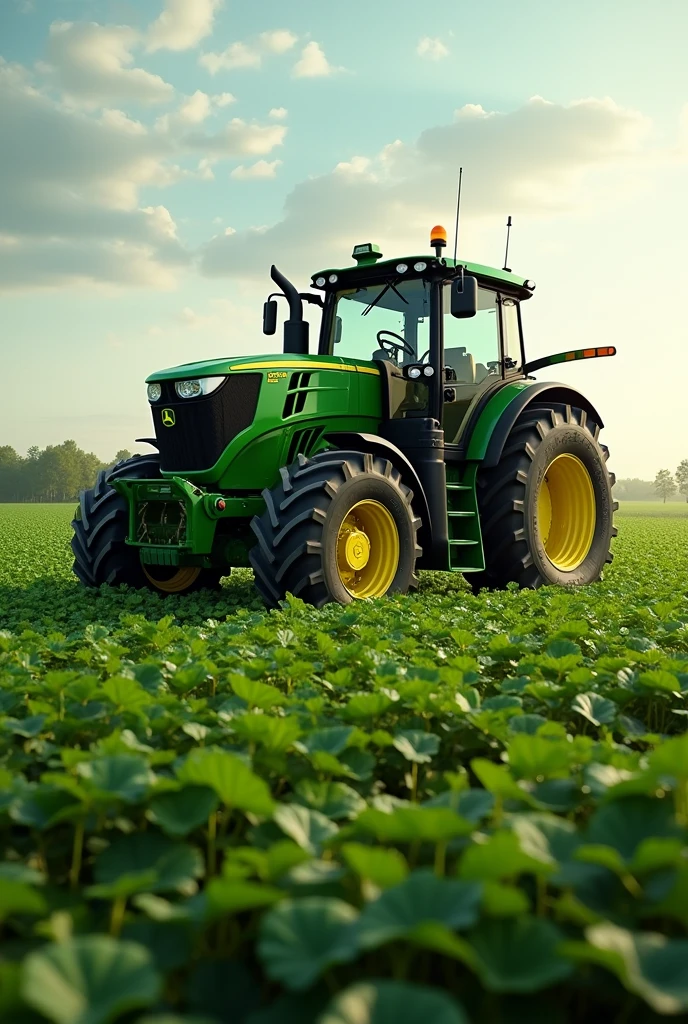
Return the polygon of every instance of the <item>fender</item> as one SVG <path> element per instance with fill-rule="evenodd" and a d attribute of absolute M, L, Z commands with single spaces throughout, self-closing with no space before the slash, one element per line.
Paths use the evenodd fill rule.
<path fill-rule="evenodd" d="M 531 380 L 511 381 L 493 395 L 482 411 L 472 432 L 468 446 L 466 459 L 479 461 L 487 468 L 497 466 L 507 439 L 518 417 L 527 406 L 536 400 L 541 401 L 544 397 L 549 401 L 578 406 L 586 411 L 602 428 L 604 424 L 600 414 L 588 399 L 575 389 L 563 384 Z"/>
<path fill-rule="evenodd" d="M 354 432 L 329 432 L 324 435 L 326 440 L 341 449 L 350 448 L 355 451 L 367 451 L 388 459 L 401 474 L 404 481 L 412 490 L 417 513 L 422 519 L 421 535 L 426 527 L 430 534 L 432 521 L 426 494 L 416 471 L 407 457 L 397 446 L 377 435 Z M 426 541 L 428 550 L 430 546 L 430 536 Z M 426 550 L 421 540 L 421 546 Z"/>

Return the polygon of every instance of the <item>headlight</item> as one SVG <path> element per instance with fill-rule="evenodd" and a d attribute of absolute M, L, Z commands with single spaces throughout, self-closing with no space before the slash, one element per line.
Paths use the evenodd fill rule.
<path fill-rule="evenodd" d="M 149 402 L 154 402 L 160 399 L 162 392 L 161 384 L 156 382 L 148 383 L 147 390 L 147 394 Z"/>
<path fill-rule="evenodd" d="M 175 382 L 175 390 L 178 396 L 182 398 L 192 398 L 212 393 L 227 379 L 223 376 L 205 378 L 180 381 Z"/>
<path fill-rule="evenodd" d="M 426 365 L 423 370 L 424 375 L 427 377 L 432 376 L 434 373 L 434 367 L 430 365 Z"/>
<path fill-rule="evenodd" d="M 415 366 L 411 366 L 408 371 L 408 377 L 412 379 L 418 379 L 421 375 L 421 371 L 419 367 Z"/>

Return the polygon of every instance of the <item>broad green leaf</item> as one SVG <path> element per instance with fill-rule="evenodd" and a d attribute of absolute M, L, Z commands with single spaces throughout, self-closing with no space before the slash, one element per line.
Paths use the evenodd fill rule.
<path fill-rule="evenodd" d="M 184 836 L 205 823 L 218 806 L 218 796 L 211 788 L 200 786 L 185 786 L 178 790 L 173 790 L 155 797 L 151 801 L 147 815 L 150 820 L 157 824 L 169 835 L 176 837 Z"/>
<path fill-rule="evenodd" d="M 267 710 L 273 707 L 282 705 L 287 701 L 283 693 L 274 686 L 240 675 L 231 675 L 229 681 L 234 693 L 248 704 L 252 708 Z"/>
<path fill-rule="evenodd" d="M 494 992 L 517 993 L 536 992 L 562 981 L 572 972 L 572 965 L 557 953 L 557 947 L 563 937 L 558 928 L 549 921 L 524 915 L 518 918 L 510 917 L 493 919 L 482 922 L 469 936 L 477 957 L 477 970 L 485 987 Z"/>
<path fill-rule="evenodd" d="M 94 871 L 96 882 L 101 885 L 108 885 L 116 882 L 119 877 L 130 874 L 152 872 L 155 880 L 147 889 L 152 892 L 177 892 L 187 895 L 193 894 L 197 888 L 196 879 L 203 875 L 203 861 L 199 851 L 195 848 L 150 831 L 142 833 L 134 833 L 117 839 L 97 857 Z"/>
<path fill-rule="evenodd" d="M 96 797 L 108 797 L 121 800 L 126 803 L 138 803 L 148 792 L 155 780 L 154 775 L 143 758 L 137 755 L 119 754 L 82 762 L 76 765 L 76 772 Z"/>
<path fill-rule="evenodd" d="M 323 1015 L 318 1018 L 317 1024 L 417 1024 L 422 1021 L 434 1024 L 469 1024 L 464 1011 L 451 997 L 437 989 L 400 981 L 380 980 L 376 981 L 362 981 L 354 984 L 334 998 Z"/>
<path fill-rule="evenodd" d="M 313 810 L 318 811 L 333 820 L 338 820 L 356 817 L 366 806 L 366 802 L 355 789 L 341 782 L 332 782 L 303 779 L 295 786 L 295 796 L 298 802 Z"/>
<path fill-rule="evenodd" d="M 388 889 L 362 910 L 358 925 L 359 942 L 363 948 L 370 949 L 404 936 L 415 927 L 429 921 L 438 921 L 453 929 L 465 929 L 471 927 L 478 918 L 481 895 L 481 886 L 474 883 L 439 878 L 427 870 L 418 870 L 411 874 L 401 883 Z"/>
<path fill-rule="evenodd" d="M 584 839 L 587 844 L 604 845 L 616 849 L 624 860 L 631 861 L 638 846 L 647 838 L 668 838 L 681 836 L 681 831 L 675 823 L 672 808 L 667 800 L 661 801 L 641 796 L 631 796 L 605 804 L 597 809 L 590 820 Z"/>
<path fill-rule="evenodd" d="M 409 871 L 407 861 L 399 850 L 372 846 L 352 842 L 344 844 L 341 849 L 341 854 L 348 865 L 359 877 L 371 882 L 381 889 L 387 889 L 400 883 L 407 877 Z"/>
<path fill-rule="evenodd" d="M 409 761 L 420 764 L 429 763 L 439 750 L 441 740 L 436 735 L 419 730 L 408 730 L 397 733 L 394 737 L 394 747 Z"/>
<path fill-rule="evenodd" d="M 228 878 L 213 878 L 208 884 L 205 890 L 210 915 L 215 916 L 227 914 L 234 914 L 249 910 L 270 906 L 284 897 L 284 891 L 267 885 L 241 880 L 236 880 Z"/>
<path fill-rule="evenodd" d="M 483 885 L 482 907 L 487 915 L 494 917 L 516 916 L 528 913 L 530 909 L 530 903 L 523 890 L 515 886 L 493 881 L 486 881 Z"/>
<path fill-rule="evenodd" d="M 343 718 L 353 722 L 364 721 L 381 717 L 393 705 L 393 701 L 386 694 L 379 692 L 363 693 L 354 695 L 342 709 L 341 713 Z"/>
<path fill-rule="evenodd" d="M 511 771 L 522 778 L 540 781 L 544 778 L 552 778 L 567 774 L 572 755 L 569 745 L 561 741 L 547 739 L 540 735 L 529 735 L 521 733 L 513 735 L 508 744 L 507 752 Z"/>
<path fill-rule="evenodd" d="M 572 709 L 596 726 L 613 722 L 617 714 L 617 707 L 614 702 L 603 697 L 591 691 L 591 693 L 577 694 L 572 703 Z"/>
<path fill-rule="evenodd" d="M 136 943 L 116 940 L 106 935 L 89 935 L 75 938 L 63 943 L 48 945 L 28 956 L 24 963 L 22 989 L 25 1001 L 55 1024 L 107 1024 L 128 1011 L 149 1006 L 156 1002 L 161 990 L 161 983 L 148 950 Z"/>
<path fill-rule="evenodd" d="M 296 745 L 306 753 L 311 754 L 320 752 L 337 757 L 347 748 L 355 732 L 354 727 L 344 726 L 334 726 L 325 728 L 313 730 L 302 740 Z"/>
<path fill-rule="evenodd" d="M 523 874 L 546 875 L 552 872 L 556 866 L 549 854 L 539 850 L 537 858 L 523 851 L 517 835 L 512 832 L 500 831 L 493 834 L 483 842 L 476 842 L 465 850 L 459 864 L 459 874 L 462 879 L 480 881 L 499 881 L 506 878 L 515 878 Z"/>
<path fill-rule="evenodd" d="M 292 839 L 301 847 L 314 856 L 319 854 L 328 840 L 332 838 L 338 831 L 337 825 L 323 814 L 297 804 L 284 804 L 278 806 L 274 814 L 274 820 L 284 833 Z"/>
<path fill-rule="evenodd" d="M 239 758 L 225 751 L 205 749 L 193 751 L 178 770 L 177 775 L 181 782 L 210 787 L 214 789 L 220 799 L 227 807 L 266 816 L 271 815 L 275 806 L 266 783 L 258 776 Z"/>
<path fill-rule="evenodd" d="M 0 876 L 0 923 L 15 914 L 35 916 L 41 916 L 47 912 L 47 905 L 44 896 L 24 882 L 5 878 Z"/>
<path fill-rule="evenodd" d="M 631 932 L 607 921 L 586 928 L 587 943 L 567 943 L 564 947 L 565 953 L 578 959 L 595 962 L 616 974 L 627 989 L 644 999 L 657 1014 L 675 1015 L 688 1010 L 688 939 L 668 939 L 663 935 L 647 932 Z"/>
<path fill-rule="evenodd" d="M 430 842 L 438 842 L 470 834 L 473 830 L 473 823 L 462 818 L 448 808 L 428 808 L 416 806 L 398 807 L 389 814 L 370 807 L 355 820 L 356 829 L 375 836 L 378 840 L 393 842 L 412 842 L 416 840 L 424 840 Z"/>
<path fill-rule="evenodd" d="M 267 974 L 272 980 L 279 981 L 294 992 L 310 987 L 330 965 L 348 962 L 355 958 L 358 951 L 355 926 L 358 914 L 354 907 L 339 899 L 320 897 L 306 897 L 296 901 L 284 900 L 265 915 L 261 922 L 258 952 Z"/>

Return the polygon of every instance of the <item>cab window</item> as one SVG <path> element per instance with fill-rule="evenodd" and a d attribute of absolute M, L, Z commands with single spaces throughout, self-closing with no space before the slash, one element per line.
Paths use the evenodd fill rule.
<path fill-rule="evenodd" d="M 478 313 L 473 317 L 459 320 L 450 314 L 451 297 L 449 285 L 445 285 L 443 297 L 444 321 L 444 362 L 456 372 L 457 384 L 478 384 L 489 378 L 501 375 L 499 321 L 497 295 L 494 291 L 482 288 L 478 289 Z"/>
<path fill-rule="evenodd" d="M 343 291 L 338 294 L 330 348 L 331 354 L 359 360 L 388 359 L 399 366 L 428 359 L 430 299 L 429 287 L 424 280 L 396 281 L 394 288 L 382 284 Z"/>
<path fill-rule="evenodd" d="M 502 328 L 505 363 L 505 370 L 513 372 L 521 369 L 523 361 L 522 356 L 521 334 L 519 321 L 518 306 L 517 301 L 509 297 L 503 296 L 501 301 Z"/>

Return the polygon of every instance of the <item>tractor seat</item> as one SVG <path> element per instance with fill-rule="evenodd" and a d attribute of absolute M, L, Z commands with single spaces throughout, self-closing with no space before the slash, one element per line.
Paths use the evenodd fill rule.
<path fill-rule="evenodd" d="M 475 362 L 472 354 L 467 352 L 466 347 L 458 347 L 454 348 L 445 348 L 444 355 L 444 362 L 456 372 L 458 383 L 475 383 Z"/>

